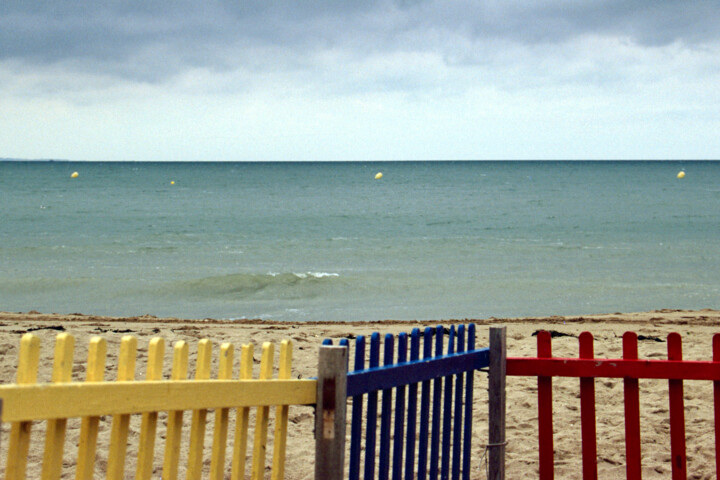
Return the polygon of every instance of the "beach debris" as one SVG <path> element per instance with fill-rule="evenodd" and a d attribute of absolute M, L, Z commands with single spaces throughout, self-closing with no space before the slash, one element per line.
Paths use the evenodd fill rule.
<path fill-rule="evenodd" d="M 566 337 L 577 337 L 576 335 L 550 330 L 549 332 L 551 336 L 551 338 Z M 539 332 L 543 331 L 541 330 L 537 330 L 530 336 L 537 336 Z"/>
<path fill-rule="evenodd" d="M 678 172 L 677 177 L 679 179 L 681 179 L 685 177 L 685 173 L 684 170 L 680 170 L 682 171 Z"/>
<path fill-rule="evenodd" d="M 374 178 L 377 180 L 381 179 L 383 177 L 383 173 L 382 172 L 378 172 L 378 174 L 377 172 Z"/>
<path fill-rule="evenodd" d="M 71 174 L 71 178 L 77 178 L 79 177 L 79 173 L 76 171 Z"/>
<path fill-rule="evenodd" d="M 640 341 L 644 341 L 646 340 L 658 342 L 664 342 L 666 341 L 656 336 L 652 336 L 638 335 L 637 339 Z"/>

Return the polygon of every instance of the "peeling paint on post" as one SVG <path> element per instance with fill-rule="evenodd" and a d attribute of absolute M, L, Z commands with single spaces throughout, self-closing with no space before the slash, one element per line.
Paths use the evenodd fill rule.
<path fill-rule="evenodd" d="M 319 353 L 315 433 L 316 441 L 316 453 L 315 478 L 319 480 L 339 480 L 343 478 L 344 468 L 346 409 L 347 364 L 347 346 L 322 346 Z"/>

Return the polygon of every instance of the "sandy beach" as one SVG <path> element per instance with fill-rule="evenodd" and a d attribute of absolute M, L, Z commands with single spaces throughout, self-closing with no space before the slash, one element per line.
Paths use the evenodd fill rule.
<path fill-rule="evenodd" d="M 192 320 L 146 316 L 127 318 L 105 317 L 78 314 L 64 315 L 33 312 L 0 314 L 0 382 L 14 383 L 20 337 L 29 331 L 41 338 L 40 382 L 50 381 L 54 339 L 60 330 L 72 334 L 76 340 L 73 381 L 84 381 L 88 340 L 98 334 L 108 341 L 107 380 L 115 379 L 119 342 L 124 334 L 138 337 L 137 379 L 144 378 L 148 341 L 155 336 L 163 337 L 169 345 L 179 340 L 189 342 L 191 376 L 199 338 L 211 339 L 215 348 L 214 363 L 217 370 L 217 347 L 224 342 L 231 342 L 237 348 L 246 343 L 255 343 L 256 374 L 260 343 L 293 340 L 293 379 L 315 376 L 318 351 L 322 339 L 352 337 L 373 332 L 396 333 L 430 325 L 473 322 L 478 326 L 478 346 L 488 345 L 488 326 L 507 325 L 508 357 L 535 357 L 536 347 L 535 331 L 544 329 L 566 334 L 553 340 L 553 355 L 576 358 L 578 351 L 577 335 L 586 329 L 595 335 L 595 357 L 618 358 L 622 356 L 621 336 L 626 331 L 634 331 L 645 338 L 639 345 L 640 358 L 661 359 L 667 356 L 666 336 L 672 331 L 682 334 L 684 359 L 711 360 L 712 335 L 720 331 L 720 310 L 659 310 L 638 313 L 618 313 L 573 317 L 468 319 L 431 322 L 394 321 L 349 323 L 244 321 Z M 537 417 L 536 382 L 535 378 L 509 377 L 507 387 L 507 479 L 537 478 Z M 667 381 L 640 381 L 643 478 L 668 478 L 670 474 L 670 454 Z M 688 478 L 714 478 L 714 446 L 712 388 L 711 382 L 685 382 L 685 408 L 688 466 Z M 598 461 L 600 478 L 625 478 L 622 380 L 600 379 L 596 382 Z M 581 477 L 579 392 L 577 379 L 555 379 L 554 384 L 556 478 L 577 478 Z M 311 407 L 291 407 L 288 440 L 286 479 L 307 479 L 313 476 L 312 458 L 314 454 L 313 413 Z M 477 372 L 475 379 L 473 450 L 474 454 L 472 478 L 482 479 L 486 476 L 481 462 L 487 438 L 487 379 L 485 373 Z M 64 478 L 73 478 L 72 467 L 80 421 L 68 422 Z M 42 436 L 35 434 L 28 463 L 28 478 L 37 478 L 42 458 Z M 138 439 L 139 416 L 133 416 L 126 478 L 133 478 L 135 456 L 131 443 Z M 103 451 L 111 425 L 109 417 L 102 421 L 97 471 L 104 469 L 106 461 Z M 164 427 L 160 427 L 156 448 L 156 474 L 161 474 Z M 2 469 L 5 463 L 9 425 L 2 424 Z M 208 451 L 212 438 L 212 419 L 210 414 L 206 442 Z M 165 359 L 165 378 L 170 374 L 169 347 Z M 209 466 L 209 453 L 205 462 Z"/>

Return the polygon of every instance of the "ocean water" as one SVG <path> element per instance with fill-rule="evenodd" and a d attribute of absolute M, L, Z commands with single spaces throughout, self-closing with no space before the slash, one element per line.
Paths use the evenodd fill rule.
<path fill-rule="evenodd" d="M 720 162 L 547 162 L 143 163 L 0 162 L 0 310 L 132 316 L 145 314 L 191 318 L 258 318 L 290 321 L 477 318 L 519 316 L 574 315 L 669 308 L 687 309 L 720 308 Z M 675 177 L 684 168 L 685 179 Z"/>

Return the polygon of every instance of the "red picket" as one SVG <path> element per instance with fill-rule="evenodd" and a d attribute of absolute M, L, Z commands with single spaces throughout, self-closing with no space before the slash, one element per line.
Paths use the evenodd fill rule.
<path fill-rule="evenodd" d="M 672 476 L 673 480 L 687 480 L 686 466 L 685 429 L 684 413 L 683 380 L 672 379 L 668 381 L 669 383 L 669 395 L 671 451 Z M 674 333 L 670 333 L 667 338 L 668 356 L 668 360 L 682 360 L 682 347 L 680 334 Z"/>
<path fill-rule="evenodd" d="M 594 378 L 590 377 L 580 377 L 581 426 L 583 479 L 597 480 L 597 454 L 596 431 L 595 392 L 595 387 Z M 590 359 L 594 358 L 594 352 L 593 337 L 590 332 L 582 332 L 579 337 L 579 358 Z"/>
<path fill-rule="evenodd" d="M 714 403 L 714 423 L 715 429 L 716 471 L 716 477 L 720 477 L 720 381 L 713 381 Z M 712 347 L 713 345 L 713 362 L 720 362 L 720 334 L 715 334 L 713 337 Z"/>
<path fill-rule="evenodd" d="M 641 463 L 640 422 L 639 390 L 638 379 L 634 378 L 624 378 L 624 390 L 626 449 L 626 470 L 628 479 L 640 480 L 642 476 Z M 636 332 L 626 332 L 623 336 L 623 360 L 638 360 L 638 340 Z"/>
<path fill-rule="evenodd" d="M 540 480 L 552 480 L 554 476 L 553 416 L 552 395 L 552 377 L 538 376 L 538 406 L 539 428 L 539 468 Z M 538 358 L 548 358 L 552 357 L 551 335 L 546 331 L 540 331 L 537 336 Z"/>

